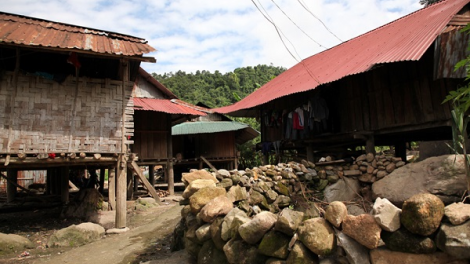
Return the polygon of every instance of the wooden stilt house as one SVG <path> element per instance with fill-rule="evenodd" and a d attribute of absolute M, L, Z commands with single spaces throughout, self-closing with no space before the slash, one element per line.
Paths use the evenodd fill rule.
<path fill-rule="evenodd" d="M 171 131 L 172 126 L 198 116 L 205 116 L 207 109 L 184 102 L 180 100 L 169 90 L 143 69 L 139 69 L 139 74 L 134 86 L 133 93 L 133 99 L 135 112 L 134 116 L 135 128 L 133 140 L 132 152 L 138 155 L 137 165 L 142 166 L 148 166 L 149 170 L 148 174 L 151 185 L 155 186 L 154 170 L 155 166 L 162 166 L 165 171 L 165 184 L 168 184 L 168 189 L 171 195 L 174 191 L 174 172 L 173 168 L 174 160 L 174 156 Z"/>
<path fill-rule="evenodd" d="M 451 104 L 442 103 L 448 93 L 464 84 L 465 70 L 453 71 L 456 63 L 467 56 L 469 36 L 459 30 L 470 22 L 470 6 L 468 0 L 445 0 L 424 8 L 306 59 L 283 73 L 242 100 L 232 105 L 213 110 L 214 111 L 235 116 L 255 116 L 261 119 L 261 132 L 263 145 L 278 144 L 283 149 L 295 148 L 312 161 L 316 153 L 338 147 L 344 152 L 357 146 L 365 146 L 367 152 L 374 152 L 374 145 L 395 145 L 396 155 L 405 159 L 406 143 L 412 141 L 419 141 L 451 139 Z"/>
<path fill-rule="evenodd" d="M 112 209 L 116 211 L 116 227 L 126 227 L 126 171 L 133 158 L 129 154 L 129 147 L 133 142 L 129 139 L 133 134 L 133 102 L 131 98 L 132 89 L 141 62 L 155 62 L 154 58 L 142 56 L 154 50 L 144 39 L 118 33 L 0 12 L 0 172 L 8 178 L 7 190 L 8 202 L 14 201 L 17 190 L 16 178 L 18 170 L 47 170 L 47 190 L 56 194 L 60 194 L 64 203 L 69 203 L 69 173 L 74 168 L 101 169 L 101 181 L 104 186 L 104 172 L 108 169 L 109 191 L 109 203 Z"/>

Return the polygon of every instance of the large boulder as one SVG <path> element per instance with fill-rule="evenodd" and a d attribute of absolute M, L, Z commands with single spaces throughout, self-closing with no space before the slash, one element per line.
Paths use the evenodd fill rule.
<path fill-rule="evenodd" d="M 227 193 L 227 197 L 233 202 L 239 201 L 247 199 L 247 194 L 246 187 L 242 187 L 238 185 L 236 185 L 231 187 Z"/>
<path fill-rule="evenodd" d="M 394 232 L 400 228 L 400 219 L 401 209 L 392 204 L 389 200 L 385 198 L 383 199 L 377 198 L 373 206 L 373 210 L 372 214 L 374 218 L 381 228 L 386 231 L 390 232 Z"/>
<path fill-rule="evenodd" d="M 360 190 L 360 185 L 358 179 L 347 178 L 343 178 L 336 182 L 336 183 L 329 186 L 325 188 L 324 193 L 324 197 L 327 202 L 340 201 L 348 201 L 352 200 L 357 197 Z"/>
<path fill-rule="evenodd" d="M 195 234 L 197 239 L 200 243 L 204 243 L 206 241 L 211 239 L 211 237 L 210 228 L 211 224 L 207 223 L 201 226 L 196 229 Z"/>
<path fill-rule="evenodd" d="M 215 183 L 219 182 L 218 181 L 216 177 L 212 174 L 206 170 L 202 169 L 203 170 L 197 170 L 187 173 L 182 173 L 182 180 L 186 187 L 187 186 L 192 182 L 192 181 L 200 179 L 207 179 L 211 180 Z"/>
<path fill-rule="evenodd" d="M 404 228 L 402 228 L 392 233 L 388 232 L 381 232 L 382 239 L 388 248 L 394 251 L 398 251 L 402 252 L 418 254 L 427 254 L 432 253 L 436 251 L 436 247 L 434 242 L 431 238 L 418 235 L 414 234 L 410 232 Z"/>
<path fill-rule="evenodd" d="M 376 264 L 398 264 L 396 263 L 405 264 L 467 264 L 467 261 L 460 261 L 455 258 L 450 256 L 443 252 L 437 252 L 430 254 L 417 254 L 400 252 L 388 250 L 389 249 L 380 248 L 378 249 L 374 249 L 370 251 L 370 255 L 371 263 Z"/>
<path fill-rule="evenodd" d="M 197 262 L 199 264 L 214 264 L 212 263 L 223 264 L 228 263 L 228 261 L 223 251 L 220 250 L 215 247 L 214 243 L 210 240 L 207 240 L 202 246 L 198 255 L 198 259 Z"/>
<path fill-rule="evenodd" d="M 195 216 L 208 202 L 216 197 L 224 195 L 225 197 L 226 191 L 224 188 L 218 187 L 206 187 L 201 189 L 192 195 L 189 200 L 190 200 L 190 205 L 191 211 Z"/>
<path fill-rule="evenodd" d="M 460 202 L 458 203 L 454 203 L 449 205 L 445 207 L 445 215 L 453 225 L 459 225 L 465 222 L 469 219 L 470 219 L 470 204 L 465 204 Z"/>
<path fill-rule="evenodd" d="M 336 233 L 339 243 L 338 243 L 344 250 L 346 254 L 349 264 L 368 264 L 370 263 L 369 256 L 369 250 L 365 247 L 357 242 L 353 239 L 343 233 L 339 231 L 336 231 Z"/>
<path fill-rule="evenodd" d="M 322 256 L 326 256 L 332 253 L 336 245 L 336 239 L 333 228 L 329 224 L 325 219 L 321 218 L 313 218 L 304 221 L 298 228 L 299 240 L 308 248 L 313 252 L 318 255 Z"/>
<path fill-rule="evenodd" d="M 329 221 L 332 225 L 338 228 L 340 227 L 343 220 L 348 214 L 347 208 L 346 206 L 343 202 L 337 201 L 333 201 L 335 202 L 330 203 L 326 209 L 325 214 L 325 219 Z"/>
<path fill-rule="evenodd" d="M 190 198 L 194 193 L 203 188 L 208 187 L 216 187 L 216 183 L 212 180 L 208 179 L 197 179 L 193 181 L 185 188 L 185 189 L 182 195 L 183 198 Z"/>
<path fill-rule="evenodd" d="M 250 244 L 255 244 L 260 241 L 267 231 L 272 228 L 277 220 L 277 215 L 267 211 L 263 211 L 255 216 L 252 220 L 240 226 L 238 231 L 243 240 Z"/>
<path fill-rule="evenodd" d="M 286 259 L 289 253 L 288 248 L 290 240 L 290 237 L 288 237 L 284 234 L 280 232 L 274 231 L 276 230 L 271 230 L 264 235 L 258 247 L 259 253 L 264 255 L 281 259 Z"/>
<path fill-rule="evenodd" d="M 380 238 L 381 228 L 376 222 L 373 216 L 368 214 L 364 214 L 357 216 L 349 215 L 344 218 L 342 226 L 343 233 L 349 236 L 358 242 L 362 245 L 370 249 L 377 248 L 379 244 Z"/>
<path fill-rule="evenodd" d="M 232 239 L 224 245 L 223 250 L 226 256 L 229 263 L 234 264 L 245 264 L 260 263 L 264 263 L 267 257 L 259 253 L 257 248 L 249 244 L 242 240 Z"/>
<path fill-rule="evenodd" d="M 233 206 L 233 204 L 230 199 L 225 196 L 218 196 L 213 199 L 206 204 L 201 210 L 199 214 L 199 217 L 204 221 L 210 223 L 217 217 L 220 216 L 225 215 L 232 210 Z"/>
<path fill-rule="evenodd" d="M 300 241 L 296 241 L 290 252 L 286 261 L 287 264 L 318 264 L 318 257 L 311 251 L 306 247 Z"/>
<path fill-rule="evenodd" d="M 232 223 L 234 219 L 237 214 L 243 214 L 243 216 L 247 217 L 245 212 L 236 207 L 230 210 L 224 218 L 224 220 L 222 224 L 221 235 L 221 236 L 224 241 L 228 241 L 232 236 L 232 228 L 231 230 Z"/>
<path fill-rule="evenodd" d="M 438 233 L 436 237 L 436 243 L 438 248 L 450 255 L 457 258 L 462 259 L 470 259 L 470 222 L 468 221 L 463 224 L 455 226 L 444 223 L 441 225 Z"/>
<path fill-rule="evenodd" d="M 220 217 L 217 217 L 211 224 L 210 228 L 211 238 L 214 243 L 215 247 L 220 250 L 223 250 L 223 246 L 224 246 L 226 242 L 222 239 L 221 235 L 222 225 L 224 218 Z"/>
<path fill-rule="evenodd" d="M 18 235 L 12 234 L 8 234 L 0 233 L 0 256 L 4 254 L 7 254 L 13 252 L 18 252 L 22 251 L 26 249 L 30 249 L 34 248 L 35 245 L 28 239 L 24 237 Z"/>
<path fill-rule="evenodd" d="M 50 247 L 76 247 L 81 246 L 100 239 L 105 233 L 105 229 L 100 225 L 89 222 L 77 225 L 73 225 L 63 229 L 59 230 L 52 235 L 49 240 L 47 245 Z"/>
<path fill-rule="evenodd" d="M 444 204 L 437 196 L 427 193 L 421 193 L 413 196 L 404 202 L 401 215 L 401 224 L 412 233 L 418 234 L 424 236 L 430 235 L 438 229 L 444 214 Z"/>
<path fill-rule="evenodd" d="M 287 208 L 284 208 L 279 215 L 276 223 L 274 229 L 290 236 L 293 236 L 298 227 L 303 220 L 304 214 L 303 212 L 295 211 L 291 209 Z"/>
<path fill-rule="evenodd" d="M 375 182 L 372 186 L 373 196 L 386 198 L 394 204 L 401 208 L 404 201 L 416 194 L 423 193 L 428 193 L 435 194 L 446 204 L 459 201 L 466 189 L 465 166 L 465 162 L 462 155 L 445 155 L 437 157 L 432 157 L 420 162 L 408 164 L 395 170 L 391 173 L 380 180 Z"/>

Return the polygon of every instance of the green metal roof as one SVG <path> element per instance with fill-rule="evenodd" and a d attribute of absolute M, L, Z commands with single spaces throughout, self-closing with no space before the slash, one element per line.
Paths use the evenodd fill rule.
<path fill-rule="evenodd" d="M 181 135 L 199 134 L 212 133 L 216 133 L 232 131 L 243 130 L 241 134 L 238 135 L 237 144 L 241 141 L 245 142 L 258 136 L 259 132 L 255 130 L 249 126 L 245 124 L 234 121 L 199 121 L 195 122 L 186 122 L 176 125 L 172 127 L 172 136 Z"/>

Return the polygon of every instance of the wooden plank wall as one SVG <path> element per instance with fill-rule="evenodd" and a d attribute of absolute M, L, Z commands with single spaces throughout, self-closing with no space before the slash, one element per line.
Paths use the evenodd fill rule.
<path fill-rule="evenodd" d="M 26 75 L 19 73 L 16 87 L 13 72 L 4 72 L 0 77 L 0 153 L 32 153 L 90 152 L 99 153 L 121 153 L 123 105 L 127 106 L 125 117 L 125 135 L 132 135 L 133 129 L 133 109 L 130 97 L 132 89 L 132 82 L 127 82 L 124 96 L 121 81 L 85 78 L 79 78 L 78 89 L 75 77 L 69 76 L 62 84 L 37 76 Z M 133 141 L 126 141 L 130 145 Z M 75 103 L 75 115 L 73 112 Z"/>
<path fill-rule="evenodd" d="M 167 120 L 171 115 L 153 111 L 144 111 L 140 110 L 135 112 L 135 129 L 134 144 L 132 148 L 132 152 L 137 153 L 140 159 L 166 159 L 168 155 L 167 152 L 168 130 L 172 128 L 167 126 Z"/>
<path fill-rule="evenodd" d="M 197 156 L 203 156 L 207 158 L 230 157 L 236 157 L 235 136 L 235 131 L 230 132 L 223 132 L 219 133 L 203 134 L 197 135 L 196 146 L 196 152 Z"/>
<path fill-rule="evenodd" d="M 373 131 L 404 126 L 425 124 L 431 122 L 448 120 L 450 116 L 450 105 L 441 103 L 450 90 L 455 90 L 461 79 L 448 79 L 432 80 L 432 57 L 426 55 L 421 62 L 405 62 L 389 64 L 359 75 L 348 77 L 333 84 L 331 89 L 336 89 L 339 96 L 339 109 L 337 118 L 341 120 L 340 132 Z"/>

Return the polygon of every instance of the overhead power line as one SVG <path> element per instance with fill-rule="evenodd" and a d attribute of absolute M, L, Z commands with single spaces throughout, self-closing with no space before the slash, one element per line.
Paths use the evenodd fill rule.
<path fill-rule="evenodd" d="M 276 6 L 290 21 L 303 33 L 314 42 L 321 47 L 325 49 L 326 49 L 326 47 L 322 45 L 311 37 L 295 23 L 284 11 L 280 8 L 278 4 L 273 1 L 275 0 L 271 0 Z"/>
<path fill-rule="evenodd" d="M 274 27 L 281 41 L 286 49 L 289 53 L 294 59 L 296 61 L 302 65 L 310 76 L 320 85 L 321 83 L 306 66 L 302 59 L 298 60 L 294 55 L 287 46 L 282 36 L 283 34 L 286 39 L 292 46 L 294 50 L 300 58 L 302 57 L 297 53 L 297 52 L 294 46 L 290 41 L 282 32 L 272 20 L 269 16 L 269 15 L 264 8 L 259 2 L 259 4 L 264 11 L 265 13 L 262 12 L 260 8 L 255 2 L 254 0 L 251 0 L 252 2 L 267 21 L 271 23 Z"/>
<path fill-rule="evenodd" d="M 333 33 L 326 25 L 325 23 L 314 14 L 310 10 L 301 0 L 298 0 L 298 1 L 306 11 L 307 11 L 316 19 L 324 26 L 327 31 L 335 37 L 341 42 L 343 42 L 340 38 Z"/>

